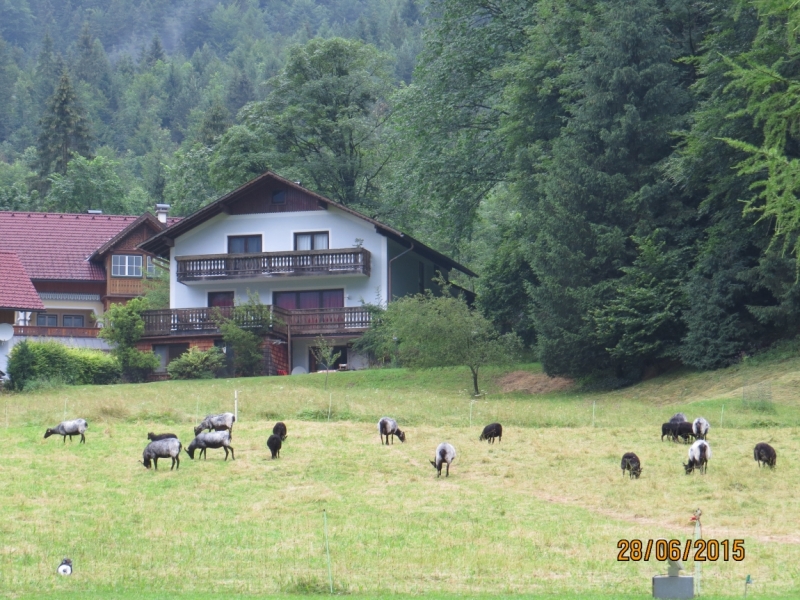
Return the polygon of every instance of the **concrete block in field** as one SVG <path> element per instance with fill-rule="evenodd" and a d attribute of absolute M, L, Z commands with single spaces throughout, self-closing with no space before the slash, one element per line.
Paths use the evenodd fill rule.
<path fill-rule="evenodd" d="M 653 598 L 664 599 L 673 599 L 678 600 L 694 598 L 694 580 L 693 576 L 668 576 L 658 575 L 653 577 L 652 582 Z"/>

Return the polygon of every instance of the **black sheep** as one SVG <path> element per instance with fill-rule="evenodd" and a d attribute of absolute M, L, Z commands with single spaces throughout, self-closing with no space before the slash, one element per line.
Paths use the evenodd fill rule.
<path fill-rule="evenodd" d="M 631 452 L 627 452 L 622 456 L 621 465 L 622 473 L 624 477 L 626 471 L 628 471 L 631 478 L 636 478 L 638 479 L 642 471 L 640 460 L 636 454 Z"/>
<path fill-rule="evenodd" d="M 775 467 L 777 455 L 773 447 L 766 443 L 762 442 L 756 445 L 754 449 L 754 458 L 757 462 L 760 469 L 763 463 L 771 468 L 771 469 Z"/>
<path fill-rule="evenodd" d="M 282 445 L 281 437 L 277 434 L 272 434 L 267 441 L 267 445 L 270 450 L 272 455 L 272 459 L 279 458 Z"/>
<path fill-rule="evenodd" d="M 177 435 L 172 433 L 156 434 L 152 432 L 149 432 L 147 438 L 148 440 L 153 441 L 158 441 L 166 439 L 177 439 Z"/>
<path fill-rule="evenodd" d="M 502 441 L 502 425 L 499 423 L 493 423 L 488 425 L 484 428 L 479 440 L 480 441 L 488 440 L 490 443 L 494 443 L 494 438 L 498 438 L 498 441 Z"/>
<path fill-rule="evenodd" d="M 288 436 L 287 433 L 287 428 L 284 422 L 277 422 L 273 429 L 273 434 L 274 434 L 280 437 L 281 441 L 285 441 Z"/>

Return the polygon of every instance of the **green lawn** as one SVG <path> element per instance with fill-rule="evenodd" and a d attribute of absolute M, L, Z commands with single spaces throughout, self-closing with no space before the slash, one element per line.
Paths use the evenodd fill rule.
<path fill-rule="evenodd" d="M 671 374 L 615 393 L 503 394 L 498 383 L 502 370 L 486 370 L 487 396 L 473 402 L 468 372 L 460 369 L 413 372 L 393 370 L 333 374 L 325 391 L 322 375 L 70 388 L 2 395 L 5 436 L 0 472 L 0 593 L 14 598 L 163 598 L 326 594 L 329 584 L 323 529 L 323 509 L 327 514 L 334 591 L 367 597 L 427 595 L 434 597 L 649 598 L 651 576 L 666 570 L 660 562 L 617 562 L 618 539 L 690 538 L 690 512 L 702 506 L 705 538 L 745 540 L 746 560 L 704 564 L 703 597 L 741 597 L 748 573 L 755 579 L 747 597 L 800 597 L 800 502 L 796 496 L 800 474 L 800 406 L 793 393 L 800 383 L 800 359 L 777 356 L 721 372 Z M 233 409 L 234 389 L 239 392 L 239 417 L 233 436 L 237 460 L 224 462 L 222 450 L 208 450 L 208 461 L 192 461 L 184 454 L 179 472 L 147 471 L 139 463 L 147 432 L 175 431 L 187 445 L 197 416 Z M 687 446 L 660 441 L 660 424 L 678 410 L 710 419 L 713 456 L 706 476 L 682 474 Z M 89 419 L 86 445 L 42 438 L 45 428 L 61 421 L 66 416 Z M 451 441 L 458 453 L 449 478 L 437 479 L 429 461 L 438 442 Z M 375 423 L 383 415 L 394 416 L 407 432 L 407 443 L 381 447 Z M 277 419 L 286 421 L 290 433 L 278 461 L 270 460 L 265 441 Z M 769 441 L 779 452 L 776 471 L 758 470 L 751 451 L 757 441 Z M 643 459 L 644 473 L 639 481 L 621 478 L 619 456 L 632 449 Z M 504 423 L 503 442 L 493 445 L 477 442 L 482 426 L 495 419 Z M 743 403 L 741 386 L 770 381 L 770 399 Z M 75 562 L 73 577 L 57 577 L 54 570 L 65 555 Z M 513 368 L 537 372 L 536 364 Z"/>

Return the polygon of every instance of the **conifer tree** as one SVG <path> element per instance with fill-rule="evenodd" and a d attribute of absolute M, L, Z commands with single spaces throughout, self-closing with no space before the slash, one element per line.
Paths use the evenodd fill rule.
<path fill-rule="evenodd" d="M 91 135 L 88 122 L 74 90 L 68 73 L 64 72 L 53 95 L 48 102 L 45 112 L 40 121 L 40 133 L 37 145 L 39 168 L 39 176 L 43 179 L 51 173 L 66 174 L 68 164 L 74 153 L 91 158 Z"/>

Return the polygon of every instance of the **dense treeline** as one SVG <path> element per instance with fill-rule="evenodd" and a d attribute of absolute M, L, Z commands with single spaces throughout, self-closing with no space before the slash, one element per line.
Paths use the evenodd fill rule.
<path fill-rule="evenodd" d="M 325 194 L 418 235 L 483 273 L 477 285 L 481 309 L 503 329 L 515 331 L 538 352 L 547 372 L 619 385 L 678 362 L 703 369 L 723 366 L 796 331 L 800 290 L 798 286 L 800 161 L 798 29 L 800 9 L 787 0 L 726 1 L 720 0 L 495 0 L 267 1 L 99 3 L 76 0 L 68 9 L 33 0 L 0 2 L 0 208 L 138 212 L 166 200 L 182 215 L 270 167 Z"/>

